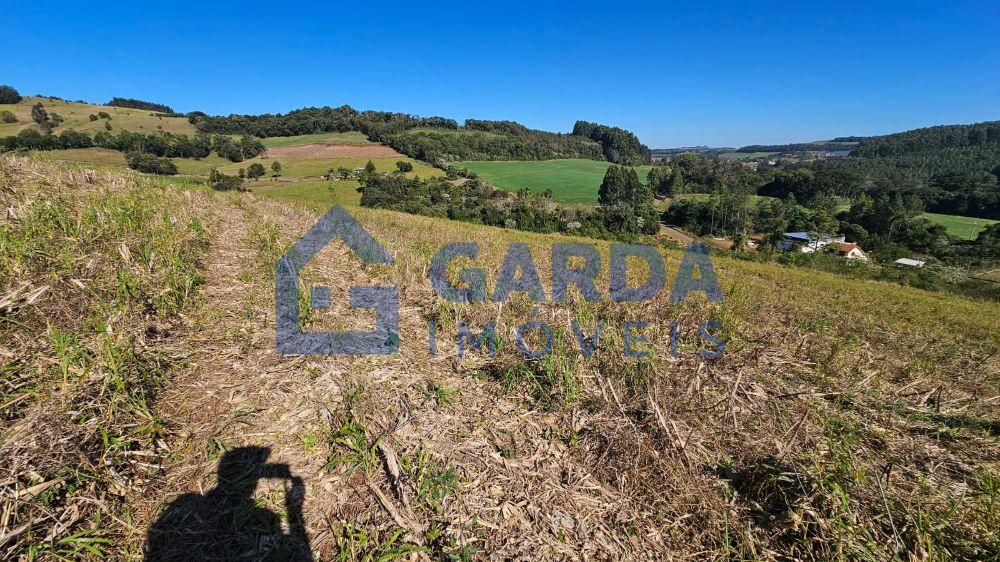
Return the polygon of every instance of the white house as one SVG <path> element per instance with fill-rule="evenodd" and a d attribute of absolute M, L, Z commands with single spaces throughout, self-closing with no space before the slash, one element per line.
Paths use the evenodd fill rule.
<path fill-rule="evenodd" d="M 783 250 L 792 250 L 796 245 L 800 245 L 800 251 L 804 253 L 811 253 L 822 249 L 828 245 L 834 243 L 843 243 L 847 239 L 843 236 L 832 237 L 828 235 L 822 234 L 818 236 L 814 236 L 807 232 L 787 232 L 783 234 L 784 239 L 779 245 Z"/>
<path fill-rule="evenodd" d="M 830 248 L 838 255 L 847 259 L 854 259 L 862 261 L 868 261 L 868 255 L 855 243 L 838 242 L 830 245 Z"/>
<path fill-rule="evenodd" d="M 894 261 L 894 263 L 898 265 L 910 267 L 921 268 L 925 265 L 925 261 L 918 260 L 906 258 L 901 258 Z"/>

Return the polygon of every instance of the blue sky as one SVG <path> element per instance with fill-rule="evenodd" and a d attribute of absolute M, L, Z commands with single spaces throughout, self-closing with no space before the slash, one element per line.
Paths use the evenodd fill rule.
<path fill-rule="evenodd" d="M 456 118 L 512 119 L 542 130 L 568 131 L 578 118 L 629 128 L 651 147 L 772 143 L 885 133 L 928 125 L 1000 120 L 1000 5 L 996 2 L 741 2 L 638 4 L 613 2 L 454 4 L 364 2 L 210 4 L 180 1 L 154 5 L 91 2 L 84 5 L 41 1 L 8 5 L 5 11 L 5 47 L 0 55 L 0 83 L 9 83 L 25 93 L 104 101 L 115 95 L 163 102 L 179 111 L 200 110 L 213 114 L 282 112 L 302 106 L 341 105 Z"/>

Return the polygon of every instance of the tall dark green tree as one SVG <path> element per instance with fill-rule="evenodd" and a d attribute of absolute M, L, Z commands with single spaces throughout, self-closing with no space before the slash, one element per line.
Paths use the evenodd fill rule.
<path fill-rule="evenodd" d="M 14 104 L 22 102 L 22 98 L 18 91 L 9 85 L 0 85 L 0 104 Z"/>

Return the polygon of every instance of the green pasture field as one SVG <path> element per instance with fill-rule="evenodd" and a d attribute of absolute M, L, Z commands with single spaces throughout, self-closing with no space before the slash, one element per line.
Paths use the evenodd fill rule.
<path fill-rule="evenodd" d="M 945 227 L 948 233 L 959 238 L 967 240 L 971 240 L 976 238 L 980 232 L 990 225 L 997 223 L 998 221 L 989 219 L 963 216 L 932 213 L 924 213 L 924 216 L 932 221 Z"/>
<path fill-rule="evenodd" d="M 258 196 L 300 204 L 319 212 L 325 212 L 335 203 L 355 206 L 360 204 L 361 194 L 357 191 L 359 184 L 354 180 L 342 181 L 307 180 L 291 183 L 263 182 L 247 182 L 253 193 Z"/>
<path fill-rule="evenodd" d="M 554 200 L 565 203 L 597 203 L 598 191 L 606 171 L 611 162 L 582 159 L 559 159 L 540 161 L 467 161 L 454 163 L 455 167 L 467 168 L 497 187 L 514 192 L 522 188 L 527 188 L 536 193 L 541 193 L 550 188 L 554 192 Z M 645 184 L 647 174 L 652 166 L 635 167 L 639 178 Z"/>
<path fill-rule="evenodd" d="M 365 145 L 372 144 L 363 133 L 357 132 L 330 132 L 283 137 L 272 137 L 260 139 L 263 145 L 268 148 L 276 148 L 318 143 L 331 144 L 358 145 Z"/>

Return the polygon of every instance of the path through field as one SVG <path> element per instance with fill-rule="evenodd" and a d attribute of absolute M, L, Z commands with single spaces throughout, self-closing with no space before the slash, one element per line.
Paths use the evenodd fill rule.
<path fill-rule="evenodd" d="M 309 228 L 313 217 L 246 196 L 222 201 L 210 230 L 212 246 L 204 262 L 205 277 L 200 310 L 190 321 L 188 364 L 159 399 L 159 412 L 172 426 L 171 453 L 162 483 L 140 510 L 148 528 L 169 502 L 184 493 L 205 493 L 215 485 L 219 458 L 242 447 L 268 447 L 267 471 L 280 476 L 261 479 L 253 497 L 266 512 L 284 513 L 286 498 L 294 496 L 290 475 L 304 480 L 303 520 L 311 549 L 323 560 L 337 550 L 361 548 L 356 532 L 370 535 L 390 553 L 405 540 L 428 549 L 410 556 L 484 550 L 504 558 L 547 556 L 577 557 L 589 552 L 617 558 L 656 547 L 658 533 L 652 528 L 642 529 L 642 516 L 631 509 L 629 499 L 599 483 L 573 459 L 559 441 L 545 438 L 552 430 L 552 415 L 524 410 L 493 395 L 473 380 L 453 374 L 449 358 L 422 368 L 403 354 L 377 362 L 348 357 L 314 358 L 281 357 L 274 352 L 272 278 L 253 255 L 276 233 L 284 244 Z M 159 536 L 159 550 L 190 559 L 228 547 L 263 555 L 272 549 L 293 548 L 286 519 L 284 536 L 246 531 L 208 534 L 183 530 Z M 349 265 L 346 249 L 324 254 L 324 268 L 345 273 Z M 336 452 L 349 456 L 358 470 L 324 466 Z M 413 335 L 419 324 L 402 319 L 404 336 Z M 395 527 L 408 530 L 401 539 L 391 540 Z M 439 389 L 457 389 L 444 399 Z M 420 474 L 419 483 L 406 474 Z"/>

